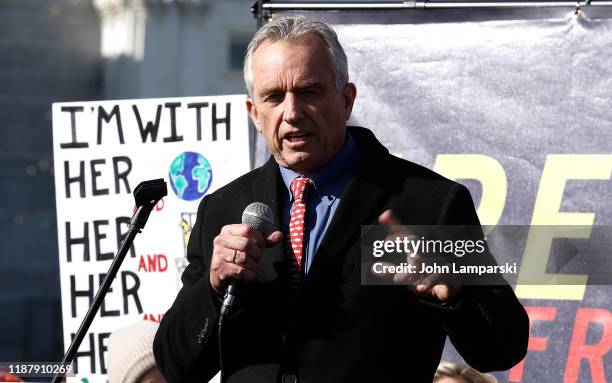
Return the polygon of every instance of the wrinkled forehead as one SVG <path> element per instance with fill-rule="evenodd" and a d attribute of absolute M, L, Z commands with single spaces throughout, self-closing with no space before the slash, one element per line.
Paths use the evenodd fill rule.
<path fill-rule="evenodd" d="M 258 83 L 273 81 L 284 76 L 292 76 L 296 79 L 309 78 L 313 80 L 322 81 L 331 75 L 333 82 L 333 71 L 328 47 L 322 38 L 315 34 L 309 34 L 299 38 L 279 40 L 267 39 L 262 42 L 254 52 L 251 65 L 254 85 Z"/>
<path fill-rule="evenodd" d="M 277 44 L 282 43 L 286 43 L 294 45 L 308 45 L 318 50 L 319 49 L 325 53 L 329 54 L 330 50 L 324 38 L 320 35 L 314 32 L 306 32 L 302 34 L 295 36 L 283 38 L 279 38 L 275 36 L 270 36 L 261 41 L 258 45 L 254 52 L 255 53 L 263 47 L 267 45 Z"/>

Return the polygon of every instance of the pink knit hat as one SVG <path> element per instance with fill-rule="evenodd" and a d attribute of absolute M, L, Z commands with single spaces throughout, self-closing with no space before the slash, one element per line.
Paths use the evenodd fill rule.
<path fill-rule="evenodd" d="M 154 337 L 158 328 L 159 324 L 151 321 L 142 321 L 130 326 L 116 330 L 109 336 L 107 357 L 108 365 L 108 377 L 109 383 L 135 383 L 146 372 L 156 366 L 152 349 Z"/>

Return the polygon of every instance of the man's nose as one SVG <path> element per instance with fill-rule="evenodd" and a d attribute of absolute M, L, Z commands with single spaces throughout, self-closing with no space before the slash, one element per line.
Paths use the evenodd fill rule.
<path fill-rule="evenodd" d="M 294 93 L 288 92 L 285 96 L 283 103 L 283 120 L 290 124 L 294 124 L 303 118 L 303 114 L 302 105 L 298 97 Z"/>

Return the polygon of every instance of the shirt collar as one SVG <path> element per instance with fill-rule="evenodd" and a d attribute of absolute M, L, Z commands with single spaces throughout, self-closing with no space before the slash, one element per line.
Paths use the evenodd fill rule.
<path fill-rule="evenodd" d="M 290 191 L 290 185 L 293 180 L 301 176 L 307 177 L 313 181 L 314 189 L 320 199 L 330 204 L 341 195 L 353 172 L 358 154 L 356 144 L 351 136 L 347 131 L 347 137 L 343 146 L 339 152 L 320 168 L 313 172 L 303 175 L 290 169 L 279 165 L 279 169 L 289 197 L 289 201 L 293 201 L 293 197 Z"/>

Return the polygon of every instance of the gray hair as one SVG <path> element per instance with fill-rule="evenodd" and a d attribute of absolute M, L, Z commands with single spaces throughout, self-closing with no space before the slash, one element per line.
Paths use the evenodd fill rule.
<path fill-rule="evenodd" d="M 252 65 L 252 57 L 257 48 L 266 40 L 271 39 L 272 41 L 287 40 L 299 40 L 309 34 L 316 34 L 324 41 L 327 46 L 331 65 L 335 80 L 335 86 L 337 91 L 341 90 L 344 85 L 348 82 L 348 67 L 346 55 L 333 29 L 325 23 L 312 20 L 303 16 L 288 16 L 275 19 L 258 30 L 253 37 L 248 46 L 246 51 L 243 69 L 244 78 L 248 93 L 252 97 L 253 90 L 252 87 L 253 78 Z"/>

